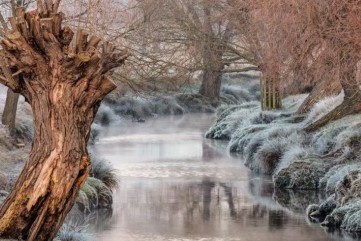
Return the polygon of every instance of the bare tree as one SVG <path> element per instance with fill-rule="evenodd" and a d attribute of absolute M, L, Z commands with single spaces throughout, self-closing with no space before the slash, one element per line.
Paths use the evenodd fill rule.
<path fill-rule="evenodd" d="M 229 7 L 226 1 L 203 0 L 195 2 L 188 0 L 177 1 L 173 0 L 164 0 L 160 1 L 148 0 L 146 1 L 137 1 L 136 8 L 142 17 L 137 22 L 135 30 L 126 34 L 130 47 L 135 53 L 128 63 L 134 63 L 136 67 L 131 69 L 138 72 L 133 76 L 154 80 L 159 84 L 159 79 L 164 79 L 168 82 L 179 84 L 190 83 L 199 76 L 201 84 L 199 93 L 207 98 L 218 99 L 220 94 L 221 77 L 224 73 L 233 72 L 241 72 L 258 69 L 246 59 L 244 49 L 238 42 L 232 22 L 228 21 L 225 14 Z"/>

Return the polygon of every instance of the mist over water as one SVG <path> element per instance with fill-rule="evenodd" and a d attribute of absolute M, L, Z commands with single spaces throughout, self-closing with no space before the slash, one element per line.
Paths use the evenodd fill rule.
<path fill-rule="evenodd" d="M 228 155 L 224 148 L 225 142 L 204 139 L 204 133 L 214 120 L 213 115 L 184 115 L 186 116 L 166 117 L 149 120 L 144 123 L 125 121 L 104 131 L 92 154 L 109 160 L 117 170 L 120 182 L 119 189 L 115 192 L 114 208 L 113 212 L 99 212 L 92 222 L 94 240 L 105 241 L 136 241 L 140 240 L 205 241 L 264 241 L 352 240 L 348 235 L 339 231 L 332 233 L 322 229 L 319 225 L 308 222 L 303 213 L 308 204 L 318 202 L 322 195 L 315 192 L 274 191 L 270 177 L 261 177 L 253 174 L 242 164 L 241 160 Z"/>

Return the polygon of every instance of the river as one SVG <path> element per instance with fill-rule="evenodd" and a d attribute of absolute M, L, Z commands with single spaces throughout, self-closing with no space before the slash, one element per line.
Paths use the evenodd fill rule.
<path fill-rule="evenodd" d="M 146 241 L 151 240 L 164 241 L 305 241 L 353 240 L 345 232 L 325 230 L 317 224 L 309 222 L 304 215 L 304 211 L 308 204 L 319 201 L 323 196 L 315 192 L 274 192 L 271 178 L 254 175 L 243 165 L 240 159 L 230 156 L 225 149 L 226 142 L 204 139 L 204 133 L 215 119 L 213 115 L 191 115 L 155 118 L 142 123 L 123 121 L 103 132 L 92 154 L 109 160 L 117 170 L 120 183 L 119 188 L 115 193 L 113 211 L 97 216 L 91 225 L 94 239 L 101 241 Z"/>

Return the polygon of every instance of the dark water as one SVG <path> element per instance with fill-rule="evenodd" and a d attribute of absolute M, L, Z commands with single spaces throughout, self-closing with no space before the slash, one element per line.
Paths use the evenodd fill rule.
<path fill-rule="evenodd" d="M 124 122 L 110 129 L 101 137 L 99 142 L 95 147 L 94 154 L 107 159 L 115 166 L 119 173 L 120 185 L 115 198 L 113 213 L 98 213 L 93 225 L 94 239 L 102 241 L 133 241 L 137 240 L 176 241 L 259 241 L 353 240 L 344 232 L 328 232 L 316 224 L 309 223 L 304 215 L 304 211 L 309 203 L 318 202 L 321 196 L 314 192 L 274 192 L 270 178 L 253 175 L 242 164 L 240 160 L 230 157 L 224 149 L 225 142 L 207 140 L 203 138 L 205 132 L 215 118 L 211 115 L 188 115 L 183 117 L 168 117 L 150 120 L 145 123 Z"/>

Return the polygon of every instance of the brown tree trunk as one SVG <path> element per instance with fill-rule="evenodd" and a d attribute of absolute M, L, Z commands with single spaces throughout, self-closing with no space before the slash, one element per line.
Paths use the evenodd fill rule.
<path fill-rule="evenodd" d="M 302 114 L 308 112 L 318 101 L 323 99 L 328 96 L 337 95 L 341 92 L 342 88 L 339 77 L 340 75 L 339 70 L 341 69 L 337 65 L 338 61 L 336 60 L 337 58 L 330 49 L 326 49 L 319 57 L 321 61 L 317 63 L 307 70 L 312 74 L 307 78 L 316 79 L 316 84 L 309 95 L 302 104 L 299 108 L 297 113 Z"/>
<path fill-rule="evenodd" d="M 299 108 L 297 112 L 299 114 L 301 114 L 309 112 L 312 107 L 319 101 L 323 99 L 328 96 L 337 95 L 341 92 L 342 88 L 340 83 L 339 80 L 331 81 L 328 79 L 323 79 L 318 82 L 309 95 L 304 101 Z"/>
<path fill-rule="evenodd" d="M 262 76 L 261 83 L 261 104 L 262 110 L 277 110 L 282 108 L 282 101 L 281 94 L 279 86 L 279 82 L 280 76 L 277 66 L 273 66 L 272 68 L 266 64 L 262 64 L 264 65 L 261 65 Z"/>
<path fill-rule="evenodd" d="M 278 110 L 282 108 L 282 104 L 281 95 L 278 87 L 273 79 L 262 79 L 261 82 L 262 89 L 261 90 L 261 100 L 262 110 Z"/>
<path fill-rule="evenodd" d="M 340 82 L 343 89 L 345 95 L 343 103 L 337 107 L 332 111 L 323 117 L 319 120 L 309 125 L 305 130 L 311 132 L 316 130 L 324 126 L 328 123 L 335 120 L 340 119 L 348 115 L 352 114 L 356 114 L 361 112 L 361 92 L 358 85 L 357 76 L 357 69 L 358 57 L 353 54 L 352 51 L 348 50 L 340 53 L 340 64 L 339 68 Z"/>
<path fill-rule="evenodd" d="M 19 98 L 19 94 L 18 93 L 14 93 L 11 89 L 8 89 L 6 99 L 4 110 L 2 116 L 2 124 L 8 126 L 11 135 L 14 135 L 15 131 L 15 126 L 17 107 Z"/>
<path fill-rule="evenodd" d="M 221 80 L 222 72 L 214 70 L 205 70 L 203 74 L 203 77 L 201 85 L 199 92 L 199 94 L 208 98 L 214 99 L 218 100 L 220 96 L 221 84 Z"/>
<path fill-rule="evenodd" d="M 213 39 L 209 39 L 203 47 L 203 51 L 202 55 L 203 61 L 203 69 L 204 67 L 201 86 L 199 92 L 202 96 L 213 99 L 218 100 L 220 96 L 222 71 L 224 66 L 222 59 L 222 47 L 213 42 Z"/>
<path fill-rule="evenodd" d="M 97 107 L 92 107 L 89 111 L 82 107 L 76 106 L 76 99 L 69 94 L 71 87 L 65 89 L 59 92 L 60 85 L 56 85 L 53 90 L 43 92 L 32 100 L 31 104 L 34 116 L 35 134 L 30 157 L 16 184 L 10 196 L 4 204 L 0 212 L 0 232 L 3 237 L 10 237 L 25 240 L 49 240 L 54 237 L 61 226 L 66 215 L 72 207 L 80 187 L 84 182 L 89 172 L 89 158 L 87 150 L 87 142 L 89 137 L 90 129 Z"/>
<path fill-rule="evenodd" d="M 202 45 L 201 47 L 202 51 L 203 73 L 201 86 L 199 92 L 203 96 L 212 99 L 219 100 L 220 97 L 222 72 L 224 68 L 224 64 L 222 58 L 225 48 L 219 41 L 220 36 L 215 35 L 212 28 L 211 11 L 211 6 L 208 4 L 204 4 L 203 8 L 205 16 L 204 26 L 204 31 L 205 33 L 202 40 Z M 223 37 L 225 41 L 229 36 L 229 30 L 228 26 L 227 26 Z"/>
<path fill-rule="evenodd" d="M 39 0 L 37 4 L 37 10 L 25 13 L 24 7 L 16 10 L 17 17 L 10 19 L 13 30 L 6 33 L 6 38 L 1 41 L 2 48 L 0 54 L 5 59 L 1 66 L 0 82 L 10 88 L 15 92 L 22 94 L 32 107 L 35 131 L 31 153 L 29 158 L 14 188 L 0 209 L 0 237 L 31 241 L 49 241 L 53 239 L 61 226 L 67 214 L 73 206 L 79 190 L 89 173 L 89 156 L 87 150 L 87 142 L 89 138 L 90 128 L 100 103 L 105 96 L 117 86 L 109 79 L 108 72 L 112 69 L 121 65 L 128 56 L 127 52 L 114 53 L 114 47 L 105 43 L 101 52 L 97 47 L 101 39 L 94 36 L 89 38 L 86 32 L 79 30 L 76 36 L 74 47 L 69 46 L 74 35 L 70 28 L 61 26 L 63 14 L 57 12 L 61 0 L 47 0 L 43 3 Z M 13 78 L 21 72 L 22 79 Z"/>
<path fill-rule="evenodd" d="M 348 115 L 360 113 L 361 111 L 361 93 L 359 93 L 350 98 L 345 98 L 343 102 L 333 110 L 319 120 L 311 124 L 304 129 L 309 132 L 315 131 L 329 123 L 329 122 L 340 119 Z"/>

